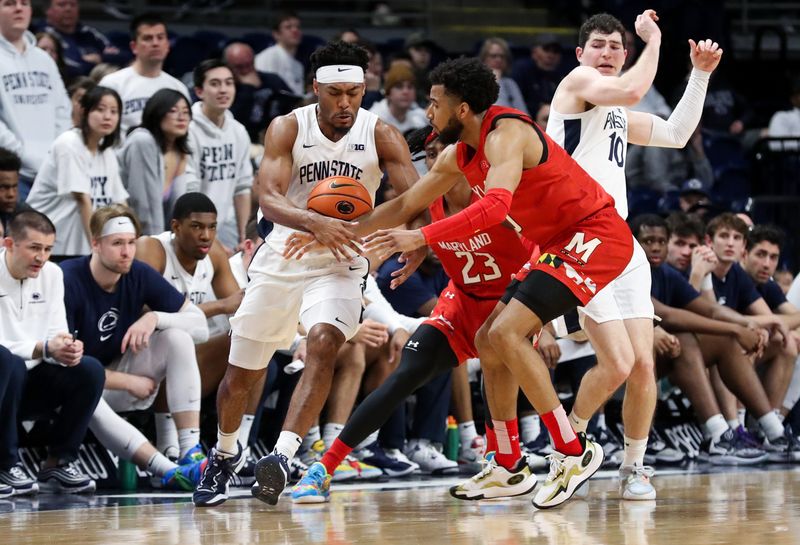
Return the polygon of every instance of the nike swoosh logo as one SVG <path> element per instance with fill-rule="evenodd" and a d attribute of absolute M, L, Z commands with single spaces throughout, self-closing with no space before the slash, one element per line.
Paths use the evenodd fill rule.
<path fill-rule="evenodd" d="M 103 342 L 110 338 L 114 334 L 110 334 L 108 335 L 100 336 L 100 341 Z"/>
<path fill-rule="evenodd" d="M 359 267 L 358 266 L 354 267 L 352 266 L 350 266 L 348 267 L 350 271 L 354 271 L 359 270 Z"/>
<path fill-rule="evenodd" d="M 315 146 L 317 144 L 306 145 L 308 144 L 303 144 L 302 147 L 305 148 L 310 148 Z"/>
<path fill-rule="evenodd" d="M 331 182 L 329 187 L 332 189 L 336 189 L 346 187 L 355 187 L 355 185 L 353 184 L 342 184 L 335 182 Z"/>
<path fill-rule="evenodd" d="M 350 68 L 337 68 L 338 73 L 339 72 L 342 72 L 350 70 Z"/>
<path fill-rule="evenodd" d="M 347 324 L 340 319 L 339 317 L 335 317 L 335 321 L 336 321 L 346 326 L 347 327 L 349 327 L 348 324 Z"/>
<path fill-rule="evenodd" d="M 171 279 L 175 280 L 179 279 L 179 276 L 177 276 L 171 275 Z"/>

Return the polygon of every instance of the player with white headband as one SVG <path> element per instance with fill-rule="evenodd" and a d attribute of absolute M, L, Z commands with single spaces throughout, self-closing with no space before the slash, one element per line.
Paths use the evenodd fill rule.
<path fill-rule="evenodd" d="M 204 313 L 168 283 L 160 274 L 144 263 L 135 260 L 136 240 L 140 232 L 138 221 L 130 209 L 120 203 L 95 210 L 90 220 L 92 254 L 62 262 L 65 290 L 64 299 L 69 329 L 84 345 L 85 353 L 99 360 L 105 368 L 105 390 L 90 423 L 90 428 L 103 445 L 122 458 L 131 460 L 160 480 L 156 483 L 165 487 L 191 489 L 198 482 L 205 463 L 205 457 L 199 443 L 200 377 L 193 342 L 204 342 L 209 335 Z M 180 450 L 177 461 L 169 460 L 152 446 L 141 433 L 113 413 L 146 409 L 153 405 L 157 412 L 170 412 L 175 422 Z"/>
<path fill-rule="evenodd" d="M 231 320 L 232 335 L 228 369 L 218 391 L 218 442 L 209 455 L 209 463 L 192 499 L 197 506 L 215 506 L 227 500 L 228 481 L 241 448 L 238 442 L 238 430 L 251 388 L 263 374 L 274 351 L 291 346 L 299 321 L 307 332 L 307 355 L 303 375 L 293 395 L 284 425 L 273 452 L 258 462 L 253 496 L 274 505 L 287 482 L 290 459 L 294 457 L 305 435 L 316 420 L 329 395 L 337 352 L 358 330 L 361 312 L 362 284 L 369 267 L 367 260 L 353 253 L 354 225 L 306 210 L 307 195 L 318 182 L 332 175 L 349 176 L 361 182 L 374 196 L 384 172 L 398 193 L 405 191 L 418 177 L 401 133 L 360 107 L 365 91 L 364 76 L 369 54 L 359 46 L 335 41 L 316 51 L 310 58 L 315 76 L 313 87 L 319 103 L 299 108 L 272 121 L 267 131 L 257 187 L 261 214 L 275 226 L 253 259 L 248 272 L 251 279 L 236 315 Z M 285 260 L 282 255 L 286 238 L 297 231 L 310 232 L 327 248 L 305 256 L 301 261 Z"/>

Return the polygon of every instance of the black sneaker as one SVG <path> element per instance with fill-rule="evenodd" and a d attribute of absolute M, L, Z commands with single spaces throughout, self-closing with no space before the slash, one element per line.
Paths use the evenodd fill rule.
<path fill-rule="evenodd" d="M 615 435 L 605 428 L 597 426 L 588 431 L 587 437 L 600 444 L 604 452 L 604 459 L 602 467 L 617 467 L 621 466 L 624 458 L 624 448 Z"/>
<path fill-rule="evenodd" d="M 231 485 L 235 487 L 249 487 L 255 482 L 255 468 L 256 460 L 251 452 L 250 447 L 246 447 L 242 452 L 242 456 L 243 460 L 240 467 L 231 480 Z"/>
<path fill-rule="evenodd" d="M 769 462 L 786 463 L 792 463 L 800 461 L 800 447 L 789 425 L 784 426 L 784 435 L 773 440 L 769 440 L 765 438 L 763 446 L 768 455 Z"/>
<path fill-rule="evenodd" d="M 733 430 L 727 429 L 720 438 L 715 441 L 710 439 L 703 442 L 701 449 L 706 455 L 707 461 L 714 465 L 753 465 L 761 463 L 767 460 L 768 454 L 761 448 L 752 447 L 739 440 L 738 436 Z"/>
<path fill-rule="evenodd" d="M 207 465 L 198 485 L 193 494 L 192 500 L 196 507 L 212 507 L 225 502 L 228 498 L 229 481 L 241 464 L 243 455 L 240 444 L 239 449 L 236 457 L 224 456 L 214 448 L 209 452 Z"/>
<path fill-rule="evenodd" d="M 644 458 L 644 464 L 648 466 L 659 465 L 675 465 L 680 464 L 684 461 L 686 457 L 684 453 L 667 445 L 655 428 L 651 428 L 646 451 Z"/>
<path fill-rule="evenodd" d="M 281 494 L 286 486 L 290 475 L 290 471 L 287 457 L 278 453 L 272 453 L 262 458 L 257 462 L 255 471 L 256 481 L 251 488 L 251 492 L 254 497 L 270 505 L 276 505 Z"/>
<path fill-rule="evenodd" d="M 96 482 L 83 472 L 74 461 L 51 468 L 41 468 L 38 475 L 38 483 L 40 490 L 44 492 L 65 493 L 93 493 L 96 489 Z"/>
<path fill-rule="evenodd" d="M 19 462 L 7 470 L 0 470 L 0 484 L 12 487 L 13 495 L 28 495 L 37 494 L 39 490 L 39 486 L 35 479 L 32 478 L 24 468 Z"/>

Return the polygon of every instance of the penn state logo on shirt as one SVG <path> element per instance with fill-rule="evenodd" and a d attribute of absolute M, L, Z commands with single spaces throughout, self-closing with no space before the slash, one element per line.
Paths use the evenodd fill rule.
<path fill-rule="evenodd" d="M 113 307 L 102 315 L 98 321 L 98 329 L 100 333 L 100 341 L 104 342 L 113 336 L 119 317 L 119 310 Z"/>
<path fill-rule="evenodd" d="M 44 303 L 46 302 L 44 298 L 41 293 L 37 292 L 32 292 L 31 295 L 31 299 L 29 303 L 32 304 L 39 304 Z"/>

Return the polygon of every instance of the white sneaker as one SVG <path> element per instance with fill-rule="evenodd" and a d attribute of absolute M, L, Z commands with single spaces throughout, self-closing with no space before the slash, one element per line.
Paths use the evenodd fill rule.
<path fill-rule="evenodd" d="M 534 506 L 540 509 L 545 509 L 557 506 L 569 500 L 578 488 L 588 480 L 602 465 L 604 455 L 602 447 L 593 441 L 587 439 L 583 433 L 578 433 L 579 439 L 584 446 L 584 452 L 578 456 L 567 456 L 556 451 L 548 456 L 550 463 L 550 470 L 547 478 L 537 492 L 532 502 Z"/>
<path fill-rule="evenodd" d="M 458 464 L 456 461 L 447 459 L 438 448 L 429 441 L 424 439 L 419 439 L 410 441 L 405 451 L 406 456 L 412 461 L 419 465 L 421 472 L 436 475 L 454 474 L 458 472 Z"/>
<path fill-rule="evenodd" d="M 620 485 L 620 492 L 623 499 L 628 500 L 656 500 L 656 491 L 649 479 L 654 475 L 654 469 L 649 466 L 643 466 L 635 465 L 633 466 L 624 466 L 620 467 L 619 474 L 621 480 Z"/>
<path fill-rule="evenodd" d="M 387 456 L 399 462 L 410 464 L 413 468 L 412 472 L 420 472 L 420 467 L 417 463 L 412 461 L 399 449 L 383 449 Z"/>
<path fill-rule="evenodd" d="M 483 436 L 478 435 L 468 444 L 462 444 L 459 450 L 459 453 L 457 461 L 460 464 L 480 464 L 484 459 L 486 445 Z"/>
<path fill-rule="evenodd" d="M 488 459 L 484 460 L 484 467 L 480 472 L 469 479 L 456 486 L 450 487 L 449 492 L 454 498 L 468 500 L 477 500 L 525 495 L 534 490 L 537 480 L 523 456 L 517 464 L 516 471 L 511 471 L 495 463 L 494 456 L 490 455 Z"/>

